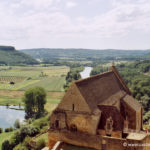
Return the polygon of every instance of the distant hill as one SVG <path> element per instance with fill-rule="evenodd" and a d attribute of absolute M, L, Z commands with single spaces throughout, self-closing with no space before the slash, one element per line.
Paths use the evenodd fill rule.
<path fill-rule="evenodd" d="M 19 65 L 32 64 L 36 64 L 38 63 L 35 59 L 28 55 L 23 53 L 23 52 L 16 51 L 14 47 L 10 46 L 0 46 L 0 65 Z"/>
<path fill-rule="evenodd" d="M 32 56 L 34 58 L 39 59 L 45 61 L 51 61 L 59 59 L 60 60 L 97 60 L 101 59 L 110 60 L 128 60 L 145 59 L 149 59 L 150 57 L 150 50 L 124 50 L 108 49 L 102 50 L 84 49 L 53 49 L 45 48 L 42 48 L 38 49 L 28 49 L 20 50 L 23 52 L 27 54 Z"/>

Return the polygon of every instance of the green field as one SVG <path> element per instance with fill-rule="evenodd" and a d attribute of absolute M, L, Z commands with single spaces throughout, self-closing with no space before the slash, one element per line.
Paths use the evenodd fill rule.
<path fill-rule="evenodd" d="M 23 100 L 22 102 L 24 92 L 22 91 L 10 91 L 4 90 L 4 92 L 5 93 L 1 94 L 3 91 L 0 92 L 0 105 L 24 105 Z M 47 104 L 45 106 L 47 111 L 49 112 L 56 107 L 56 106 L 60 101 L 64 94 L 64 92 L 47 92 Z"/>
<path fill-rule="evenodd" d="M 20 105 L 18 104 L 23 105 L 23 102 L 21 98 L 11 98 L 8 96 L 3 96 L 5 97 L 0 96 L 0 105 L 8 105 L 6 104 L 13 105 Z"/>
<path fill-rule="evenodd" d="M 64 89 L 63 87 L 65 83 L 65 77 L 69 70 L 69 68 L 65 66 L 49 66 L 47 67 L 37 66 L 17 67 L 19 66 L 8 67 L 0 66 L 0 105 L 8 105 L 6 104 L 13 105 L 19 105 L 19 104 L 23 105 L 22 99 L 25 91 L 29 88 L 34 88 L 32 87 L 38 86 L 43 87 L 47 92 L 47 102 L 46 107 L 49 112 L 49 108 L 51 108 L 52 109 L 56 107 L 56 103 L 61 99 L 64 93 Z M 15 82 L 15 84 L 10 84 L 10 82 Z M 48 104 L 53 103 L 50 105 Z"/>
<path fill-rule="evenodd" d="M 22 90 L 27 90 L 29 88 L 36 87 L 34 86 L 39 86 L 45 88 L 45 90 L 54 92 L 59 91 L 64 91 L 63 85 L 65 84 L 65 77 L 47 77 L 47 78 L 40 80 L 39 80 L 36 82 L 26 86 L 22 88 L 19 89 Z"/>
<path fill-rule="evenodd" d="M 22 90 L 27 90 L 27 89 L 32 87 L 39 86 L 43 87 L 48 91 L 64 91 L 63 86 L 65 83 L 65 77 L 69 70 L 69 68 L 65 66 L 51 66 L 47 67 L 37 66 L 19 67 L 5 67 L 4 69 L 3 65 L 1 68 L 0 66 L 0 90 L 17 90 L 15 91 Z M 12 81 L 15 84 L 11 84 Z"/>
<path fill-rule="evenodd" d="M 0 150 L 1 150 L 1 148 L 3 141 L 7 140 L 8 139 L 9 140 L 11 136 L 12 136 L 14 132 L 10 132 L 6 133 L 5 132 L 1 134 L 0 135 Z"/>

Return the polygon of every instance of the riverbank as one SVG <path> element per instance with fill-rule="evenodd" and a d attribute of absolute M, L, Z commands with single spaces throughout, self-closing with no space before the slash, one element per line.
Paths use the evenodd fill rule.
<path fill-rule="evenodd" d="M 20 114 L 24 113 L 24 109 L 22 108 L 24 105 L 23 101 L 22 103 L 22 98 L 24 94 L 18 90 L 18 95 L 20 95 L 21 96 L 16 99 L 13 95 L 16 95 L 17 93 L 16 91 L 11 91 L 11 94 L 9 98 L 9 91 L 3 91 L 8 95 L 7 97 L 3 95 L 0 100 L 0 128 L 2 127 L 4 129 L 6 128 L 14 125 L 14 121 L 17 119 L 20 119 L 20 116 L 19 118 L 15 117 L 19 114 Z M 57 105 L 60 101 L 63 96 L 64 96 L 64 92 L 47 92 L 47 104 L 46 102 L 45 108 L 47 112 L 51 112 Z M 24 118 L 25 114 L 21 116 L 22 121 Z M 21 108 L 19 108 L 19 104 L 21 104 Z M 13 120 L 10 124 L 9 120 Z M 9 104 L 9 106 L 7 109 L 7 105 Z M 5 124 L 8 124 L 6 127 Z M 16 119 L 13 119 L 14 118 Z"/>
<path fill-rule="evenodd" d="M 14 126 L 14 122 L 18 119 L 21 121 L 23 121 L 25 118 L 25 111 L 23 110 L 10 109 L 6 106 L 0 106 L 0 115 L 1 113 L 0 118 L 0 128 L 4 128 L 2 129 L 8 128 Z"/>

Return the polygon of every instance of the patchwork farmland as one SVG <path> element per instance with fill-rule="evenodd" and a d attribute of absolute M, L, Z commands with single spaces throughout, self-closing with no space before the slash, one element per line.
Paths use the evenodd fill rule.
<path fill-rule="evenodd" d="M 49 66 L 45 67 L 41 66 L 23 66 L 17 67 L 19 66 L 8 67 L 0 66 L 0 105 L 23 105 L 23 103 L 22 99 L 25 91 L 29 88 L 31 88 L 37 86 L 43 87 L 47 92 L 47 103 L 45 106 L 48 111 L 50 111 L 55 108 L 57 104 L 60 100 L 64 94 L 64 89 L 63 87 L 66 81 L 65 82 L 65 78 L 66 74 L 70 71 L 69 67 L 63 66 Z"/>
<path fill-rule="evenodd" d="M 2 68 L 0 66 L 0 90 L 17 90 L 23 91 L 35 86 L 39 86 L 44 87 L 47 91 L 60 92 L 58 91 L 62 92 L 64 91 L 63 86 L 65 82 L 65 77 L 67 73 L 69 70 L 69 68 L 65 66 L 50 66 L 46 67 L 38 66 L 34 67 L 30 66 L 28 67 L 24 67 L 20 66 L 22 67 L 8 67 Z"/>

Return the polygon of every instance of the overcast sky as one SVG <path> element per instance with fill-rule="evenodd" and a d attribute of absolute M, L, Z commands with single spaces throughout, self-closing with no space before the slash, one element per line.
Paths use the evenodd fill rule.
<path fill-rule="evenodd" d="M 17 49 L 32 48 L 87 48 L 102 49 L 106 48 L 129 49 L 146 49 L 150 48 L 150 0 L 0 0 L 0 45 L 14 45 Z"/>

